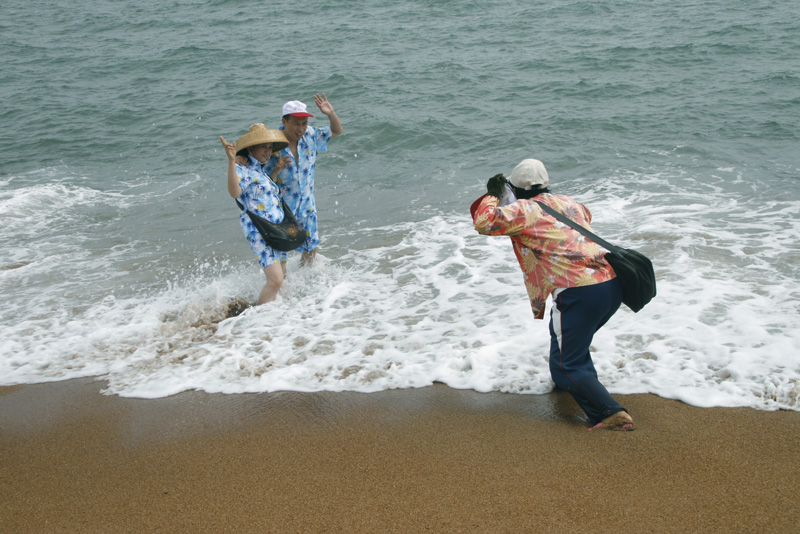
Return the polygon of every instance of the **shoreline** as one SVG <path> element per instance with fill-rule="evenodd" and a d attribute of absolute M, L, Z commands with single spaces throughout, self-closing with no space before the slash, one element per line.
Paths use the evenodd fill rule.
<path fill-rule="evenodd" d="M 563 392 L 540 395 L 486 394 L 440 386 L 369 393 L 281 393 L 228 395 L 191 392 L 154 400 L 101 395 L 102 381 L 78 380 L 0 388 L 0 532 L 200 532 L 415 532 L 788 532 L 800 528 L 800 412 L 768 412 L 745 408 L 698 408 L 652 395 L 615 395 L 637 421 L 635 432 L 591 431 L 571 397 Z"/>

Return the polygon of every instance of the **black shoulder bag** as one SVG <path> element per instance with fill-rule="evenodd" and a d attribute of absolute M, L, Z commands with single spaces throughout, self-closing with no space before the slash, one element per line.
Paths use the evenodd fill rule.
<path fill-rule="evenodd" d="M 652 263 L 647 257 L 635 250 L 618 247 L 609 243 L 582 226 L 542 202 L 536 201 L 543 210 L 565 224 L 571 227 L 609 251 L 604 257 L 612 267 L 621 283 L 623 292 L 623 301 L 632 311 L 637 312 L 643 308 L 656 294 L 656 282 Z"/>
<path fill-rule="evenodd" d="M 241 210 L 244 210 L 250 218 L 253 224 L 262 236 L 268 246 L 276 250 L 283 251 L 289 251 L 294 250 L 304 243 L 307 237 L 306 230 L 298 223 L 290 209 L 281 198 L 281 202 L 284 215 L 282 223 L 274 223 L 248 210 L 240 203 L 238 199 L 234 199 Z"/>

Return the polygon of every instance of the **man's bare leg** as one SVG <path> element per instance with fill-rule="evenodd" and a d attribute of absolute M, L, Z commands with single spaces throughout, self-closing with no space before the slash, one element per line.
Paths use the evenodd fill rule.
<path fill-rule="evenodd" d="M 301 266 L 310 266 L 314 263 L 316 256 L 317 248 L 309 252 L 303 252 L 301 256 Z"/>

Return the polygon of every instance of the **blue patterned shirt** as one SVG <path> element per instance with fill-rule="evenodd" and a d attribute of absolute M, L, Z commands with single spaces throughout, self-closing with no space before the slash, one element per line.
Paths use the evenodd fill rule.
<path fill-rule="evenodd" d="M 315 167 L 318 152 L 326 151 L 328 143 L 333 136 L 329 126 L 318 128 L 308 126 L 306 132 L 298 142 L 298 152 L 299 160 L 295 161 L 290 148 L 286 148 L 277 155 L 273 155 L 264 165 L 264 172 L 268 174 L 273 170 L 278 160 L 278 156 L 289 155 L 291 160 L 289 165 L 282 170 L 276 179 L 281 189 L 284 199 L 298 220 L 303 220 L 316 213 L 316 207 L 314 193 Z M 281 130 L 285 129 L 280 125 Z"/>
<path fill-rule="evenodd" d="M 270 179 L 265 167 L 251 156 L 249 166 L 236 165 L 236 171 L 239 178 L 239 184 L 243 191 L 237 198 L 248 210 L 274 223 L 279 223 L 283 221 L 283 210 L 281 206 L 281 196 L 279 187 Z M 242 225 L 251 226 L 249 217 L 242 211 L 241 216 Z"/>

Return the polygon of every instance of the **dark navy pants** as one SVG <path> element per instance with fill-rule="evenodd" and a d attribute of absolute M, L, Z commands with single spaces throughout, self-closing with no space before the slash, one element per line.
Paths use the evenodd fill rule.
<path fill-rule="evenodd" d="M 605 324 L 619 308 L 622 298 L 622 292 L 620 282 L 616 278 L 607 282 L 588 286 L 563 289 L 555 298 L 550 320 L 551 347 L 549 364 L 552 378 L 558 388 L 568 391 L 584 411 L 593 425 L 615 413 L 625 409 L 614 400 L 599 380 L 590 355 L 589 349 L 594 333 Z"/>

